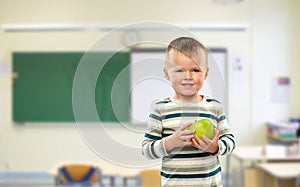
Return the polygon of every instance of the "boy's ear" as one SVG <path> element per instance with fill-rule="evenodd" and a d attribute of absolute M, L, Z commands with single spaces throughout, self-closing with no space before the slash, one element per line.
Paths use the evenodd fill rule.
<path fill-rule="evenodd" d="M 207 77 L 209 72 L 209 68 L 207 66 L 207 69 L 205 73 L 205 80 Z"/>
<path fill-rule="evenodd" d="M 168 70 L 167 72 L 166 68 L 163 69 L 165 77 L 167 80 L 171 80 L 169 79 Z"/>

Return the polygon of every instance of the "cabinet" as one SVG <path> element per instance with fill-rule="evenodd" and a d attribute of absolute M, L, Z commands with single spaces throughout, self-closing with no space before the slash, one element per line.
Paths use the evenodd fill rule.
<path fill-rule="evenodd" d="M 259 168 L 248 168 L 244 170 L 245 174 L 245 178 L 244 187 L 263 187 L 261 186 L 268 187 L 274 187 L 275 185 L 274 179 L 276 178 L 268 173 L 263 174 L 263 171 Z M 295 178 L 291 178 L 289 179 L 278 179 L 278 186 L 280 187 L 295 186 L 296 179 Z"/>

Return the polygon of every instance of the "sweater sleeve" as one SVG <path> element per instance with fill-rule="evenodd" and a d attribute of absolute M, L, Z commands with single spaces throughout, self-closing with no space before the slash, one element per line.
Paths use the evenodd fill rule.
<path fill-rule="evenodd" d="M 219 148 L 218 155 L 223 156 L 225 156 L 231 153 L 235 148 L 235 139 L 233 134 L 230 130 L 229 124 L 228 124 L 227 120 L 224 115 L 219 118 L 218 127 L 218 129 L 220 133 L 220 137 L 218 142 Z"/>
<path fill-rule="evenodd" d="M 142 143 L 142 154 L 148 159 L 156 159 L 161 158 L 168 155 L 168 154 L 165 147 L 165 138 L 163 138 L 162 133 L 163 135 L 162 121 L 160 113 L 158 109 L 156 108 L 149 116 L 148 124 L 148 128 L 144 135 L 144 137 Z"/>

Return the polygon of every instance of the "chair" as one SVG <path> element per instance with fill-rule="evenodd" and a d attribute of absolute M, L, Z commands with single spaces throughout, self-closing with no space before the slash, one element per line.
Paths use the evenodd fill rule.
<path fill-rule="evenodd" d="M 140 187 L 160 187 L 161 185 L 161 181 L 160 170 L 158 169 L 145 169 L 140 171 L 139 174 L 141 178 L 141 183 Z"/>
<path fill-rule="evenodd" d="M 98 185 L 96 186 L 102 186 L 102 174 L 100 169 L 99 168 L 89 164 L 67 164 L 65 165 L 64 165 L 58 169 L 58 173 L 55 179 L 56 181 L 56 186 L 69 187 L 77 186 L 76 187 L 84 186 L 85 187 Z"/>

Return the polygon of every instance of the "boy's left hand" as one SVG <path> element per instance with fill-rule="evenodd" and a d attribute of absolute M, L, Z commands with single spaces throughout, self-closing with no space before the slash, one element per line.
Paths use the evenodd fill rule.
<path fill-rule="evenodd" d="M 209 153 L 216 154 L 218 152 L 219 148 L 218 144 L 219 136 L 219 132 L 215 127 L 214 132 L 214 136 L 212 140 L 211 140 L 204 135 L 202 135 L 202 140 L 197 136 L 196 136 L 191 140 L 193 144 L 191 145 L 194 147 L 198 149 L 202 150 L 206 152 L 211 152 Z"/>

